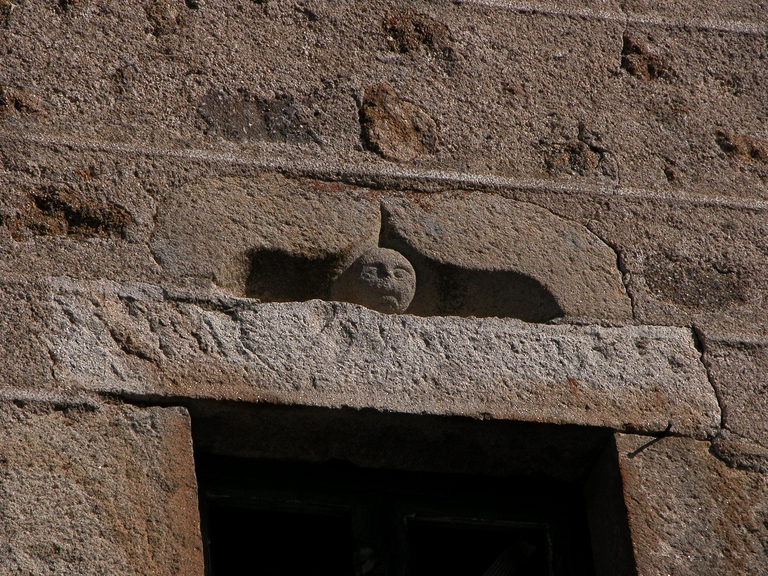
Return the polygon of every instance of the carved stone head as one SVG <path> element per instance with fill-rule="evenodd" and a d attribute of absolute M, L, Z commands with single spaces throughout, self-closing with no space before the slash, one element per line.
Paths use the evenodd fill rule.
<path fill-rule="evenodd" d="M 373 248 L 364 253 L 336 279 L 332 287 L 331 296 L 333 300 L 348 302 L 362 305 L 382 313 L 404 313 L 414 296 L 416 285 L 416 275 L 410 262 L 399 252 L 384 248 Z"/>

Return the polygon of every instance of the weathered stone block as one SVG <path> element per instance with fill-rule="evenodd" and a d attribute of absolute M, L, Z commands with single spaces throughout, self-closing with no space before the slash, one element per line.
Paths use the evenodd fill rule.
<path fill-rule="evenodd" d="M 758 119 L 766 113 L 763 33 L 744 26 L 719 23 L 718 11 L 692 1 L 651 8 L 642 0 L 631 3 L 628 17 L 615 2 L 542 2 L 536 10 L 527 4 L 430 2 L 416 7 L 389 0 L 359 4 L 349 0 L 301 8 L 278 2 L 235 5 L 215 0 L 204 3 L 159 2 L 145 8 L 111 1 L 101 9 L 90 3 L 72 2 L 65 11 L 41 0 L 16 5 L 1 32 L 7 44 L 5 93 L 31 95 L 0 114 L 5 130 L 37 139 L 44 135 L 150 145 L 172 150 L 195 149 L 272 157 L 276 151 L 294 150 L 301 158 L 345 160 L 382 169 L 393 164 L 363 149 L 360 120 L 366 88 L 387 82 L 409 110 L 405 129 L 418 128 L 403 149 L 402 131 L 383 130 L 375 149 L 390 151 L 385 156 L 422 167 L 592 183 L 610 187 L 642 187 L 675 191 L 696 190 L 712 195 L 765 197 L 766 163 L 729 155 L 717 143 L 716 132 L 724 131 L 766 140 Z M 762 23 L 763 8 L 741 6 L 721 16 Z M 53 44 L 62 61 L 78 61 L 77 67 L 62 67 L 48 55 Z M 637 49 L 626 51 L 628 38 Z"/>
<path fill-rule="evenodd" d="M 753 469 L 764 473 L 768 472 L 768 422 L 765 417 L 768 412 L 768 341 L 764 339 L 702 333 L 704 348 L 703 358 L 722 406 L 723 428 L 714 444 L 714 452 L 731 465 Z"/>
<path fill-rule="evenodd" d="M 3 167 L 0 171 L 0 274 L 26 275 L 32 277 L 50 275 L 70 275 L 74 277 L 126 279 L 131 278 L 158 281 L 161 270 L 153 258 L 146 241 L 153 227 L 154 200 L 146 191 L 136 176 L 141 173 L 143 160 L 135 157 L 130 161 L 101 153 L 64 151 L 60 148 L 27 144 L 15 138 L 0 143 Z"/>
<path fill-rule="evenodd" d="M 208 179 L 194 182 L 174 192 L 160 206 L 151 246 L 156 258 L 172 277 L 192 276 L 210 279 L 238 296 L 249 295 L 266 300 L 299 300 L 329 296 L 330 281 L 366 249 L 377 246 L 380 224 L 379 204 L 368 189 L 309 180 L 290 180 L 276 174 L 266 174 L 252 179 L 238 178 Z"/>
<path fill-rule="evenodd" d="M 328 184 L 310 180 L 292 181 L 275 174 L 266 174 L 253 179 L 235 178 L 213 179 L 194 182 L 173 193 L 161 206 L 151 244 L 154 255 L 167 272 L 176 277 L 191 276 L 209 278 L 238 296 L 250 295 L 267 300 L 304 300 L 321 295 L 328 297 L 330 279 L 338 274 L 367 248 L 377 245 L 380 219 L 378 203 L 365 188 Z"/>
<path fill-rule="evenodd" d="M 625 320 L 632 317 L 630 302 L 624 291 L 614 252 L 584 227 L 555 216 L 545 210 L 486 193 L 446 193 L 414 198 L 401 194 L 384 194 L 367 189 L 306 179 L 289 180 L 273 173 L 253 178 L 206 179 L 188 184 L 161 201 L 151 245 L 154 255 L 171 277 L 209 278 L 235 295 L 250 295 L 264 301 L 298 301 L 332 297 L 331 283 L 362 253 L 381 245 L 401 251 L 417 269 L 416 298 L 408 312 L 419 315 L 510 316 L 530 321 L 546 321 L 558 316 Z"/>
<path fill-rule="evenodd" d="M 52 315 L 50 306 L 52 293 L 49 284 L 7 278 L 0 285 L 0 334 L 3 340 L 0 350 L 0 388 L 15 387 L 23 388 L 32 387 L 46 388 L 55 385 L 52 370 L 52 361 L 45 344 L 47 331 L 45 318 L 51 319 Z"/>
<path fill-rule="evenodd" d="M 605 119 L 609 133 L 626 135 L 623 140 L 610 143 L 620 169 L 621 187 L 645 187 L 660 190 L 686 190 L 706 195 L 766 198 L 765 178 L 768 171 L 768 164 L 758 158 L 734 154 L 722 145 L 721 133 L 737 133 L 756 140 L 765 139 L 763 128 L 753 120 L 764 114 L 768 101 L 759 87 L 765 80 L 765 69 L 758 64 L 765 56 L 765 49 L 757 40 L 762 34 L 743 33 L 723 27 L 689 29 L 643 22 L 642 17 L 623 30 L 621 89 L 612 95 L 613 103 L 620 102 L 621 113 L 615 106 Z M 633 57 L 639 60 L 636 68 L 630 63 Z"/>
<path fill-rule="evenodd" d="M 509 196 L 543 206 L 558 215 L 583 224 L 618 253 L 618 262 L 631 298 L 635 319 L 642 323 L 665 325 L 697 325 L 709 331 L 762 336 L 768 334 L 768 309 L 765 296 L 768 291 L 768 214 L 764 203 L 748 201 L 711 201 L 701 196 L 689 196 L 676 199 L 645 193 L 617 195 L 547 193 L 536 190 L 524 190 L 509 190 Z"/>
<path fill-rule="evenodd" d="M 138 408 L 130 406 L 104 406 L 85 400 L 5 400 L 0 401 L 0 571 L 6 574 L 73 574 L 134 576 L 152 574 L 189 576 L 203 574 L 202 547 L 189 422 L 186 410 L 179 408 Z"/>
<path fill-rule="evenodd" d="M 768 493 L 768 478 L 763 474 L 732 469 L 709 453 L 709 443 L 685 438 L 668 437 L 655 441 L 648 437 L 617 434 L 617 445 L 636 563 L 639 576 L 666 574 L 698 576 L 721 574 L 763 574 L 768 563 L 768 510 L 765 504 Z"/>
<path fill-rule="evenodd" d="M 204 292 L 175 294 L 147 284 L 79 283 L 57 280 L 48 341 L 54 357 L 54 373 L 59 384 L 144 397 L 169 396 L 259 401 L 334 407 L 372 408 L 410 413 L 456 414 L 541 422 L 585 424 L 627 430 L 662 431 L 673 418 L 676 431 L 701 437 L 715 434 L 720 420 L 719 408 L 688 329 L 634 326 L 620 327 L 527 324 L 514 319 L 437 317 L 423 318 L 406 315 L 383 315 L 359 306 L 318 301 L 302 303 L 266 304 Z"/>
<path fill-rule="evenodd" d="M 415 104 L 399 97 L 391 86 L 385 83 L 366 87 L 360 113 L 363 141 L 365 146 L 388 160 L 404 162 L 413 160 L 420 155 L 437 152 L 439 145 L 439 134 L 434 120 Z"/>
<path fill-rule="evenodd" d="M 208 278 L 228 260 L 219 253 L 221 244 L 245 248 L 245 236 L 255 233 L 251 226 L 271 219 L 264 214 L 255 216 L 229 197 L 246 198 L 212 185 L 221 196 L 204 196 L 204 182 L 238 181 L 236 190 L 255 192 L 264 173 L 260 163 L 251 159 L 253 166 L 242 167 L 237 159 L 215 154 L 197 161 L 191 158 L 169 155 L 148 159 L 139 151 L 97 150 L 84 146 L 69 150 L 49 145 L 31 145 L 8 139 L 3 150 L 9 159 L 6 188 L 0 188 L 0 271 L 34 276 L 61 275 L 91 279 L 137 280 L 160 284 L 171 280 L 171 265 L 180 273 L 199 272 Z M 765 206 L 761 202 L 746 200 L 710 200 L 700 195 L 685 195 L 675 198 L 644 191 L 626 191 L 622 194 L 574 189 L 569 193 L 518 182 L 519 186 L 495 189 L 501 195 L 545 208 L 566 221 L 583 225 L 614 250 L 638 321 L 650 324 L 698 325 L 713 330 L 762 336 L 768 333 L 768 311 L 764 294 L 768 292 L 768 232 Z M 404 199 L 399 193 L 384 193 L 371 189 L 369 198 L 362 188 L 307 179 L 286 179 L 286 196 L 273 206 L 289 205 L 294 192 L 306 200 L 296 201 L 297 210 L 284 209 L 261 234 L 285 250 L 311 246 L 307 239 L 323 240 L 333 250 L 341 250 L 343 236 L 334 231 L 340 227 L 362 237 L 367 225 L 374 230 L 379 200 Z M 22 190 L 42 189 L 61 177 L 73 189 L 82 178 L 68 168 L 93 165 L 97 173 L 90 183 L 104 199 L 126 207 L 134 221 L 127 229 L 128 237 L 31 236 L 18 242 L 11 235 Z M 324 295 L 302 280 L 271 285 L 294 286 L 293 294 L 265 294 L 268 282 L 254 282 L 251 294 L 266 299 L 294 300 Z M 223 218 L 221 230 L 211 231 L 192 210 L 184 210 L 184 192 L 195 189 L 211 219 Z M 328 260 L 294 258 L 291 263 L 305 278 L 326 273 Z M 409 189 L 441 189 L 415 179 L 387 176 L 388 185 Z M 262 252 L 263 277 L 281 277 L 281 267 L 269 259 L 276 254 L 267 249 Z M 155 244 L 166 243 L 164 259 L 175 259 L 165 271 L 154 259 L 147 245 L 150 239 Z M 438 194 L 412 196 L 414 214 L 423 213 Z M 152 238 L 154 209 L 163 221 Z M 174 245 L 170 229 L 178 229 L 185 240 Z M 172 210 L 180 221 L 164 223 Z M 316 232 L 298 230 L 302 225 L 317 226 Z M 232 206 L 244 208 L 249 217 L 236 213 Z M 312 212 L 329 216 L 317 223 Z M 340 210 L 337 216 L 327 213 L 326 207 Z M 345 216 L 361 218 L 351 225 Z M 211 170 L 224 176 L 211 179 Z M 279 196 L 279 185 L 269 193 Z M 247 274 L 243 260 L 240 275 Z M 290 234 L 280 234 L 282 224 Z M 380 178 L 372 174 L 365 182 Z M 487 198 L 478 204 L 495 202 Z"/>

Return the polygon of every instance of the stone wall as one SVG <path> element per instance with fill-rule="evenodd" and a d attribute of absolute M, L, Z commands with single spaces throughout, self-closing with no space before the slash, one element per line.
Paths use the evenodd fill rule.
<path fill-rule="evenodd" d="M 525 456 L 526 466 L 509 468 L 472 443 L 487 459 L 473 474 L 566 474 L 585 484 L 597 574 L 756 574 L 767 570 L 768 372 L 768 6 L 754 2 L 570 0 L 566 2 L 465 1 L 163 0 L 0 0 L 0 435 L 0 565 L 7 574 L 203 574 L 203 565 L 192 442 L 208 451 L 251 457 L 319 458 L 336 444 L 288 453 L 235 446 L 227 436 L 256 434 L 253 424 L 236 425 L 241 408 L 276 424 L 302 421 L 301 410 L 319 410 L 321 426 L 373 438 L 380 414 L 392 415 L 391 428 L 427 437 L 432 428 L 517 422 L 526 435 L 573 426 L 589 437 L 589 449 L 571 446 L 553 431 L 559 460 L 584 459 L 574 470 Z M 416 276 L 415 294 L 405 314 L 383 314 L 352 303 L 331 301 L 334 283 L 366 250 L 396 250 L 410 261 Z M 335 455 L 366 465 L 417 469 L 421 460 L 392 458 L 361 443 Z M 620 502 L 601 511 L 610 493 Z"/>

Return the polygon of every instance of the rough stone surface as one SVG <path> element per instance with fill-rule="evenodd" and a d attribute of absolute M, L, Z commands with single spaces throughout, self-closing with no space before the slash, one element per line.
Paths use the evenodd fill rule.
<path fill-rule="evenodd" d="M 421 55 L 425 52 L 430 55 L 451 60 L 456 58 L 453 46 L 454 42 L 446 25 L 425 14 L 410 10 L 406 10 L 391 15 L 384 20 L 383 25 L 384 31 L 388 34 L 392 47 L 402 53 L 407 54 Z"/>
<path fill-rule="evenodd" d="M 34 236 L 56 236 L 71 235 L 82 238 L 115 236 L 125 237 L 127 227 L 130 223 L 130 217 L 124 209 L 104 199 L 91 199 L 64 186 L 39 189 L 31 191 L 16 214 L 8 217 L 8 225 L 12 238 L 18 242 Z"/>
<path fill-rule="evenodd" d="M 208 179 L 192 183 L 173 193 L 161 203 L 151 244 L 154 255 L 168 274 L 179 277 L 190 276 L 210 279 L 237 295 L 249 295 L 266 300 L 301 300 L 314 297 L 327 297 L 330 279 L 337 275 L 365 250 L 377 245 L 380 215 L 378 204 L 366 189 L 329 185 L 314 181 L 291 181 L 273 173 L 252 179 L 236 178 Z"/>
<path fill-rule="evenodd" d="M 530 294 L 531 290 L 518 285 L 506 275 L 497 287 L 491 280 L 494 273 L 515 273 L 536 281 L 555 302 L 554 310 L 547 311 L 548 303 L 541 305 L 543 320 L 548 314 L 590 318 L 627 319 L 632 317 L 631 303 L 626 294 L 613 250 L 583 226 L 560 218 L 538 207 L 487 194 L 462 192 L 427 197 L 384 201 L 383 243 L 402 252 L 413 261 L 419 275 L 416 298 L 412 308 L 424 313 L 444 313 L 484 315 L 472 309 L 502 311 L 519 294 Z M 461 286 L 457 279 L 460 272 L 481 272 L 478 278 Z M 456 285 L 446 290 L 444 284 L 452 282 Z M 528 310 L 536 309 L 526 302 Z"/>
<path fill-rule="evenodd" d="M 183 191 L 204 181 L 234 178 L 245 187 L 259 181 L 264 171 L 258 157 L 246 158 L 242 167 L 237 159 L 220 155 L 179 157 L 165 153 L 147 157 L 139 150 L 96 149 L 85 144 L 71 149 L 42 144 L 38 145 L 5 138 L 0 149 L 6 158 L 0 193 L 0 271 L 36 275 L 66 275 L 78 278 L 104 278 L 162 283 L 172 275 L 158 265 L 148 247 L 153 228 L 153 211 L 165 212 L 162 203 L 183 207 Z M 643 323 L 688 326 L 694 323 L 714 330 L 768 336 L 768 231 L 765 205 L 753 202 L 711 201 L 701 196 L 669 196 L 629 190 L 617 194 L 597 189 L 549 189 L 534 182 L 512 180 L 502 195 L 546 208 L 562 218 L 582 224 L 615 250 L 637 320 Z M 104 199 L 126 208 L 133 222 L 126 229 L 127 237 L 31 236 L 16 242 L 11 233 L 28 191 L 41 190 L 63 182 L 70 188 L 93 187 Z M 370 187 L 379 178 L 393 187 L 431 191 L 444 189 L 445 185 L 409 176 L 357 174 L 363 184 Z M 233 217 L 230 206 L 241 206 L 222 193 L 221 202 L 212 197 L 205 209 L 222 215 L 224 222 Z M 289 239 L 281 239 L 278 227 L 267 233 L 271 241 L 288 248 L 300 235 L 294 228 Z M 329 260 L 307 271 L 300 259 L 292 262 L 300 274 L 326 274 Z M 315 290 L 279 295 L 284 301 L 320 296 Z M 180 274 L 195 271 L 195 264 L 177 258 Z M 378 226 L 377 207 L 370 206 L 371 232 Z M 315 170 L 329 178 L 343 166 L 330 166 L 327 173 L 313 164 Z M 320 184 L 291 180 L 307 192 Z M 219 260 L 211 257 L 203 273 L 209 276 Z M 87 174 L 93 166 L 92 180 L 86 182 L 78 171 Z M 374 190 L 365 201 L 387 196 Z M 282 159 L 289 164 L 300 160 L 289 155 Z M 342 196 L 345 185 L 331 184 Z M 302 210 L 285 221 L 299 221 Z M 311 222 L 313 203 L 304 215 Z M 229 237 L 225 226 L 219 237 Z M 270 265 L 268 250 L 263 259 Z M 223 175 L 211 179 L 212 171 Z M 297 282 L 294 287 L 313 284 Z M 277 265 L 276 277 L 283 273 Z M 159 229 L 155 241 L 164 233 Z M 199 258 L 205 261 L 206 249 Z M 175 224 L 183 233 L 183 224 Z"/>
<path fill-rule="evenodd" d="M 425 111 L 415 104 L 399 97 L 392 87 L 385 83 L 366 87 L 360 111 L 360 119 L 364 146 L 388 160 L 407 162 L 422 154 L 437 152 L 439 142 L 438 129 L 434 121 Z"/>
<path fill-rule="evenodd" d="M 535 3 L 501 2 L 412 2 L 381 0 L 363 5 L 351 0 L 328 3 L 306 2 L 301 6 L 277 2 L 232 4 L 221 0 L 186 3 L 181 0 L 157 0 L 143 6 L 111 0 L 61 3 L 34 0 L 14 5 L 1 29 L 4 68 L 0 83 L 9 95 L 1 120 L 4 131 L 36 137 L 45 135 L 153 145 L 176 150 L 213 148 L 235 154 L 263 150 L 271 144 L 299 146 L 304 157 L 344 159 L 362 165 L 390 164 L 362 147 L 359 105 L 369 87 L 388 83 L 400 99 L 414 103 L 440 128 L 440 150 L 415 156 L 413 165 L 486 174 L 536 177 L 559 182 L 585 182 L 677 192 L 683 190 L 714 195 L 766 198 L 766 165 L 731 156 L 716 143 L 718 130 L 766 140 L 765 9 L 748 2 L 722 8 L 681 0 L 660 7 L 643 0 L 628 3 L 580 1 Z M 549 158 L 565 147 L 574 150 L 575 169 L 551 169 Z M 648 62 L 657 57 L 669 74 L 648 80 Z M 644 65 L 622 67 L 622 60 L 637 56 L 645 62 L 645 74 L 632 74 Z M 385 130 L 382 146 L 402 150 Z M 638 48 L 626 55 L 625 37 Z M 592 136 L 579 139 L 582 124 Z"/>
<path fill-rule="evenodd" d="M 50 307 L 52 292 L 49 284 L 33 282 L 20 278 L 5 278 L 0 287 L 0 331 L 3 341 L 0 356 L 0 381 L 3 387 L 13 387 L 26 388 L 30 386 L 46 388 L 54 384 L 54 378 L 52 372 L 52 360 L 46 349 L 46 318 L 50 319 L 53 311 Z"/>
<path fill-rule="evenodd" d="M 91 401 L 12 399 L 0 400 L 0 570 L 5 574 L 66 574 L 135 576 L 153 574 L 203 575 L 202 549 L 188 413 L 182 408 L 143 408 L 100 405 Z"/>
<path fill-rule="evenodd" d="M 703 358 L 722 407 L 723 428 L 714 443 L 714 453 L 731 465 L 768 473 L 768 423 L 763 415 L 768 414 L 768 339 L 746 339 L 735 336 L 702 333 L 704 348 Z"/>
<path fill-rule="evenodd" d="M 672 198 L 634 194 L 630 191 L 618 196 L 579 194 L 543 194 L 538 191 L 520 191 L 508 193 L 514 198 L 542 205 L 558 215 L 584 224 L 601 239 L 615 249 L 636 319 L 641 323 L 667 325 L 695 325 L 719 332 L 768 336 L 768 214 L 763 203 L 743 203 L 711 202 L 701 198 Z"/>
<path fill-rule="evenodd" d="M 724 152 L 747 161 L 762 163 L 768 163 L 768 141 L 759 139 L 749 135 L 728 133 L 720 131 L 716 133 L 716 142 Z"/>
<path fill-rule="evenodd" d="M 142 168 L 116 156 L 107 157 L 99 154 L 63 154 L 58 147 L 29 148 L 19 142 L 5 142 L 0 147 L 2 166 L 0 170 L 0 272 L 4 277 L 10 274 L 43 277 L 50 275 L 66 275 L 85 278 L 140 279 L 159 282 L 162 270 L 153 259 L 147 243 L 153 224 L 154 200 L 142 181 L 142 171 L 151 169 L 145 164 Z"/>
<path fill-rule="evenodd" d="M 382 315 L 359 306 L 318 301 L 282 304 L 262 304 L 199 292 L 173 293 L 147 284 L 77 283 L 62 279 L 55 282 L 55 311 L 49 319 L 48 346 L 53 359 L 53 374 L 60 385 L 145 397 L 161 396 L 263 401 L 335 407 L 368 407 L 392 411 L 480 416 L 541 422 L 589 424 L 624 430 L 662 431 L 672 418 L 677 432 L 703 437 L 714 434 L 720 421 L 719 409 L 689 330 L 663 327 L 535 326 L 512 319 L 426 318 Z"/>
<path fill-rule="evenodd" d="M 708 25 L 715 29 L 729 27 L 733 29 L 751 30 L 750 24 L 755 25 L 753 29 L 760 30 L 760 25 L 768 21 L 768 7 L 760 3 L 741 2 L 725 4 L 712 3 L 707 0 L 673 0 L 668 2 L 660 3 L 649 0 L 626 0 L 621 3 L 622 9 L 630 19 L 652 19 L 675 24 L 686 21 L 696 24 Z"/>
<path fill-rule="evenodd" d="M 272 173 L 251 179 L 239 178 L 209 179 L 192 183 L 159 202 L 157 225 L 150 244 L 156 259 L 172 277 L 191 277 L 211 279 L 234 294 L 252 296 L 267 302 L 329 298 L 330 282 L 361 253 L 381 242 L 406 254 L 418 270 L 416 301 L 409 311 L 421 315 L 514 316 L 530 321 L 543 321 L 562 315 L 585 318 L 629 319 L 632 313 L 613 250 L 582 226 L 557 217 L 540 208 L 483 193 L 443 193 L 415 200 L 390 192 L 383 200 L 385 219 L 380 225 L 377 195 L 365 188 L 326 185 L 310 179 L 290 180 Z"/>
<path fill-rule="evenodd" d="M 692 576 L 723 574 L 763 574 L 768 563 L 768 478 L 762 474 L 732 469 L 709 453 L 709 443 L 685 438 L 666 437 L 649 445 L 649 437 L 618 434 L 617 439 L 620 466 L 639 576 L 654 576 L 661 574 Z"/>
<path fill-rule="evenodd" d="M 651 51 L 646 43 L 642 41 L 633 39 L 632 36 L 624 35 L 621 62 L 621 68 L 625 70 L 632 75 L 646 80 L 667 79 L 671 79 L 674 74 L 663 57 Z"/>
<path fill-rule="evenodd" d="M 666 325 L 703 325 L 721 331 L 768 336 L 768 243 L 766 206 L 755 202 L 711 201 L 701 196 L 669 196 L 625 189 L 620 195 L 598 189 L 540 187 L 540 183 L 514 180 L 502 192 L 505 196 L 544 207 L 562 217 L 583 224 L 616 251 L 638 322 Z M 66 275 L 78 278 L 104 278 L 160 283 L 169 277 L 153 259 L 147 245 L 153 229 L 152 214 L 158 207 L 153 195 L 163 201 L 193 182 L 210 178 L 211 172 L 255 182 L 263 172 L 261 160 L 253 156 L 240 161 L 225 155 L 182 156 L 154 151 L 150 158 L 137 148 L 129 150 L 94 148 L 87 144 L 64 148 L 48 144 L 32 144 L 5 137 L 0 148 L 6 157 L 0 212 L 13 211 L 20 204 L 21 190 L 41 189 L 62 180 L 70 187 L 84 185 L 81 176 L 72 171 L 95 167 L 92 182 L 107 199 L 127 208 L 134 223 L 127 228 L 128 239 L 111 237 L 37 236 L 17 243 L 10 234 L 10 218 L 0 225 L 0 271 L 38 275 Z M 445 189 L 442 181 L 434 182 L 411 176 L 354 174 L 368 187 L 378 179 L 393 187 L 431 191 Z M 316 172 L 331 178 L 343 166 L 330 166 L 327 172 L 312 164 Z M 282 159 L 287 163 L 300 161 L 289 154 Z"/>
<path fill-rule="evenodd" d="M 208 124 L 206 134 L 236 141 L 260 140 L 298 144 L 318 140 L 313 129 L 314 119 L 296 99 L 287 95 L 281 95 L 273 99 L 267 99 L 253 96 L 246 91 L 231 95 L 222 89 L 213 90 L 203 98 L 198 112 Z"/>
<path fill-rule="evenodd" d="M 643 574 L 748 574 L 765 572 L 764 487 L 753 471 L 768 471 L 765 383 L 768 324 L 768 51 L 768 3 L 692 0 L 479 0 L 271 1 L 177 0 L 0 0 L 0 386 L 5 392 L 102 390 L 153 401 L 215 404 L 227 419 L 228 399 L 284 403 L 286 411 L 342 406 L 393 411 L 406 420 L 424 412 L 604 426 L 625 431 L 661 432 L 673 418 L 671 433 L 712 439 L 712 447 L 670 437 L 621 462 L 638 561 Z M 420 287 L 408 313 L 443 318 L 387 317 L 349 305 L 316 302 L 260 305 L 242 295 L 281 303 L 329 297 L 333 279 L 364 251 L 378 245 L 402 250 L 414 265 Z M 82 451 L 92 459 L 111 450 L 101 435 Z M 125 553 L 116 547 L 109 566 L 97 572 L 121 574 Z M 613 576 L 614 556 L 604 546 L 600 570 Z M 56 555 L 36 548 L 21 560 L 31 564 Z M 521 201 L 522 221 L 495 207 Z M 542 456 L 542 474 L 568 448 Z M 58 411 L 33 413 L 43 430 Z M 44 468 L 29 445 L 30 471 Z M 87 508 L 79 542 L 97 508 Z M 600 501 L 607 486 L 598 484 L 592 501 Z M 135 573 L 151 573 L 152 556 Z M 51 479 L 39 494 L 57 494 Z M 3 522 L 6 533 L 25 519 Z M 613 534 L 615 526 L 602 522 L 602 534 Z"/>

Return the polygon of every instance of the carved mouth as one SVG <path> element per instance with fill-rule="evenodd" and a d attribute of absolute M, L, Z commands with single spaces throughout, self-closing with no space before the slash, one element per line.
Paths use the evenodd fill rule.
<path fill-rule="evenodd" d="M 380 302 L 383 308 L 385 308 L 389 311 L 396 311 L 399 307 L 399 300 L 395 296 L 391 295 L 381 295 Z"/>

